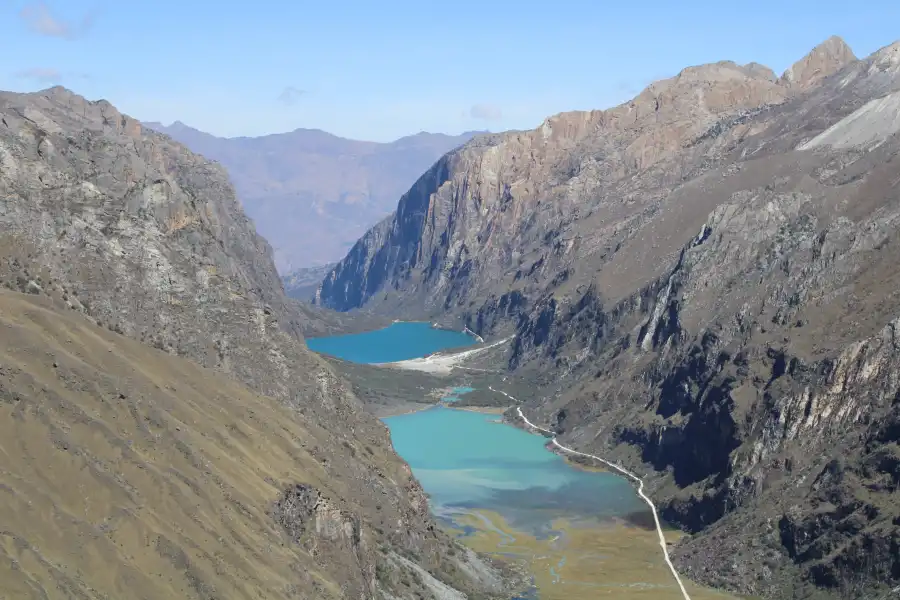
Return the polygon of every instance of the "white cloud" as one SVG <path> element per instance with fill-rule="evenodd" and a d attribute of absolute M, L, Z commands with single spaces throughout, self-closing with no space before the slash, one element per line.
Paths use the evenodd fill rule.
<path fill-rule="evenodd" d="M 77 23 L 55 16 L 45 2 L 36 2 L 26 6 L 21 10 L 20 15 L 30 30 L 43 36 L 54 37 L 72 40 L 84 35 L 93 26 L 93 14 L 86 14 L 81 22 Z"/>

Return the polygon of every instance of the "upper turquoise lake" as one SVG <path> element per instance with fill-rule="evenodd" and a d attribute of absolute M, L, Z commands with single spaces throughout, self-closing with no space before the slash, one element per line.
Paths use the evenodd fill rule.
<path fill-rule="evenodd" d="M 433 328 L 430 323 L 418 322 L 397 322 L 383 329 L 357 334 L 312 338 L 306 338 L 307 345 L 310 350 L 352 362 L 369 364 L 373 363 L 392 362 L 421 357 L 445 349 L 472 345 L 475 341 L 473 337 L 461 332 Z"/>

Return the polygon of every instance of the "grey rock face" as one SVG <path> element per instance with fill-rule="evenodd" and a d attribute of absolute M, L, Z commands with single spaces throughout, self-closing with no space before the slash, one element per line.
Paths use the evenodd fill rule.
<path fill-rule="evenodd" d="M 439 160 L 401 199 L 396 213 L 369 231 L 323 282 L 320 303 L 343 311 L 366 303 L 382 288 L 417 289 L 429 307 L 457 306 L 463 297 L 479 293 L 478 286 L 493 286 L 499 278 L 530 270 L 558 273 L 551 261 L 571 260 L 574 240 L 563 228 L 584 218 L 605 188 L 639 171 L 650 171 L 659 187 L 680 174 L 662 171 L 661 163 L 677 154 L 684 145 L 710 128 L 721 115 L 783 101 L 788 91 L 761 73 L 727 62 L 686 69 L 675 78 L 654 83 L 631 102 L 607 111 L 565 113 L 549 119 L 537 130 L 481 137 Z M 638 217 L 643 206 L 635 202 L 623 202 L 601 227 L 617 227 L 619 222 Z M 465 278 L 466 290 L 457 289 Z M 551 253 L 543 248 L 552 243 Z"/>
<path fill-rule="evenodd" d="M 487 137 L 446 156 L 402 198 L 395 215 L 372 229 L 322 282 L 318 302 L 342 310 L 363 306 L 386 312 L 457 315 L 482 336 L 516 331 L 509 367 L 545 385 L 540 396 L 525 407 L 540 424 L 555 427 L 569 446 L 615 457 L 645 474 L 668 519 L 695 534 L 678 547 L 677 559 L 690 577 L 742 592 L 770 597 L 866 597 L 897 586 L 900 573 L 893 553 L 900 535 L 894 461 L 899 362 L 893 347 L 898 316 L 896 227 L 900 214 L 896 169 L 900 146 L 894 112 L 900 81 L 900 43 L 856 62 L 841 43 L 830 39 L 777 81 L 764 69 L 723 63 L 687 69 L 671 80 L 655 83 L 631 102 L 609 110 L 558 115 L 536 130 Z"/>
<path fill-rule="evenodd" d="M 330 477 L 343 483 L 343 497 L 326 499 L 341 515 L 352 515 L 372 546 L 354 546 L 367 556 L 349 570 L 340 562 L 322 564 L 346 584 L 345 597 L 370 597 L 376 557 L 373 546 L 380 544 L 418 556 L 423 567 L 463 590 L 477 587 L 442 557 L 452 543 L 435 529 L 424 495 L 405 464 L 393 453 L 385 426 L 365 414 L 348 386 L 306 348 L 300 333 L 306 317 L 285 296 L 268 247 L 241 210 L 224 170 L 163 135 L 148 130 L 104 101 L 91 102 L 59 87 L 33 94 L 0 93 L 0 281 L 14 289 L 48 295 L 117 332 L 217 370 L 295 409 L 296 418 L 312 431 L 322 432 L 333 444 L 313 451 Z M 337 553 L 346 541 L 324 534 L 317 542 Z"/>

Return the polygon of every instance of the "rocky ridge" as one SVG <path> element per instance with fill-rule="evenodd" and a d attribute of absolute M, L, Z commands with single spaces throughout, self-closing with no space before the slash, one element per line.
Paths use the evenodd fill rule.
<path fill-rule="evenodd" d="M 397 555 L 464 593 L 489 595 L 499 590 L 496 575 L 475 556 L 464 552 L 437 529 L 428 512 L 426 498 L 407 466 L 393 452 L 385 426 L 365 413 L 350 388 L 324 362 L 306 350 L 301 333 L 310 321 L 284 293 L 269 248 L 242 211 L 223 169 L 122 114 L 106 101 L 89 101 L 59 86 L 33 94 L 0 93 L 0 279 L 7 288 L 46 297 L 62 310 L 83 314 L 98 326 L 244 383 L 254 392 L 280 402 L 298 430 L 319 431 L 326 443 L 308 449 L 334 487 L 317 489 L 317 507 L 327 507 L 329 525 L 317 526 L 293 552 L 304 553 L 314 547 L 315 563 L 331 587 L 332 598 L 411 597 L 434 593 Z M 271 484 L 286 496 L 267 500 L 282 507 L 278 521 L 285 525 L 284 506 L 296 485 L 311 482 L 295 480 L 286 472 Z M 21 397 L 38 411 L 46 398 L 34 388 Z M 298 577 L 293 594 L 297 597 L 321 597 Z M 35 544 L 26 526 L 16 538 Z M 259 568 L 264 570 L 267 558 L 254 553 Z M 98 564 L 115 569 L 115 557 Z M 20 467 L 0 461 L 7 472 Z"/>
<path fill-rule="evenodd" d="M 670 80 L 654 83 L 632 101 L 609 110 L 559 114 L 535 130 L 483 137 L 444 157 L 403 196 L 394 215 L 368 232 L 322 283 L 317 302 L 343 311 L 361 306 L 381 311 L 457 316 L 483 336 L 517 333 L 508 366 L 545 387 L 524 407 L 538 422 L 554 427 L 568 446 L 615 457 L 646 476 L 668 519 L 694 534 L 677 548 L 676 560 L 689 577 L 739 592 L 775 598 L 825 597 L 858 598 L 885 592 L 900 583 L 897 449 L 898 383 L 895 332 L 899 315 L 896 223 L 900 213 L 896 162 L 900 148 L 896 104 L 900 86 L 900 42 L 858 61 L 841 41 L 832 37 L 778 78 L 764 67 L 725 62 L 689 68 Z"/>
<path fill-rule="evenodd" d="M 573 241 L 565 239 L 564 230 L 589 216 L 607 231 L 594 237 L 616 239 L 617 231 L 650 209 L 651 201 L 660 202 L 667 185 L 687 177 L 694 166 L 679 159 L 684 146 L 702 136 L 729 114 L 745 120 L 750 114 L 785 101 L 792 91 L 775 79 L 770 69 L 726 61 L 685 69 L 675 77 L 653 83 L 630 102 L 605 111 L 563 113 L 548 119 L 536 130 L 484 136 L 445 156 L 402 197 L 395 214 L 373 227 L 323 281 L 320 303 L 342 311 L 364 305 L 381 287 L 401 287 L 405 294 L 422 280 L 429 282 L 428 290 L 420 292 L 428 309 L 450 309 L 459 295 L 475 296 L 477 290 L 449 290 L 451 280 L 470 279 L 469 287 L 491 279 L 471 271 L 485 265 L 504 275 L 534 266 L 559 273 L 545 263 L 551 257 L 523 252 L 555 240 L 554 254 L 570 252 Z M 655 197 L 644 199 L 625 187 L 630 177 L 641 172 L 640 188 L 650 188 Z M 832 54 L 829 41 L 800 62 L 828 62 L 814 58 Z M 598 194 L 622 193 L 625 201 L 603 203 Z M 601 217 L 593 204 L 607 205 Z M 513 239 L 521 240 L 513 247 L 503 242 Z M 805 85 L 806 79 L 797 79 L 797 85 Z M 470 253 L 478 248 L 477 261 Z"/>

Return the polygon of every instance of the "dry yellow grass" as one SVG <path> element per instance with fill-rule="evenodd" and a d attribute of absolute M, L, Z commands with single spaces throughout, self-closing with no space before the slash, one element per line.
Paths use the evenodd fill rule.
<path fill-rule="evenodd" d="M 255 394 L 228 378 L 97 327 L 74 313 L 59 313 L 45 300 L 0 290 L 0 598 L 254 598 L 341 597 L 334 564 L 327 573 L 303 548 L 291 543 L 266 512 L 288 483 L 306 482 L 337 495 L 341 493 L 305 448 L 318 442 L 279 402 Z"/>
<path fill-rule="evenodd" d="M 529 533 L 515 529 L 500 515 L 491 511 L 477 511 L 505 535 L 486 529 L 482 521 L 474 516 L 465 516 L 456 520 L 460 525 L 474 527 L 477 533 L 459 538 L 476 551 L 496 554 L 525 562 L 532 573 L 542 600 L 594 600 L 598 598 L 615 598 L 649 600 L 678 599 L 682 596 L 662 558 L 655 531 L 636 528 L 619 523 L 599 524 L 571 523 L 564 520 L 553 521 L 552 527 L 563 534 L 557 539 L 538 539 Z M 684 581 L 692 600 L 728 600 L 736 597 Z M 678 537 L 674 533 L 671 542 Z"/>

